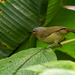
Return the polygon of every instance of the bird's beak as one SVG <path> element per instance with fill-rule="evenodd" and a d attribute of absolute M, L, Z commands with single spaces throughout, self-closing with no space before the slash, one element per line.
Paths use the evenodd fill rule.
<path fill-rule="evenodd" d="M 28 34 L 32 34 L 31 30 L 29 33 L 28 31 Z"/>

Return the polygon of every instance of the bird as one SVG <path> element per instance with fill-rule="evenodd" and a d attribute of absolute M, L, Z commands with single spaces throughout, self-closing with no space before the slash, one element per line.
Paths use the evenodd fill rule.
<path fill-rule="evenodd" d="M 54 26 L 50 27 L 37 27 L 30 31 L 29 33 L 33 34 L 33 35 L 39 39 L 41 41 L 47 44 L 52 44 L 47 47 L 51 49 L 51 46 L 54 46 L 52 45 L 57 44 L 61 47 L 62 47 L 61 42 L 67 39 L 66 36 L 67 34 L 71 32 L 75 33 L 75 30 L 66 28 L 67 27 L 59 26 Z"/>

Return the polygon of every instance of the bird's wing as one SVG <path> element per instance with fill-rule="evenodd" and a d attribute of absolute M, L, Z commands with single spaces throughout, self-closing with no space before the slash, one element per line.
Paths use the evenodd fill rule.
<path fill-rule="evenodd" d="M 42 35 L 38 35 L 42 38 L 44 38 L 50 35 L 55 32 L 59 32 L 58 31 L 66 29 L 66 27 L 59 26 L 56 26 L 52 27 L 46 27 L 43 29 L 42 29 L 40 33 Z"/>

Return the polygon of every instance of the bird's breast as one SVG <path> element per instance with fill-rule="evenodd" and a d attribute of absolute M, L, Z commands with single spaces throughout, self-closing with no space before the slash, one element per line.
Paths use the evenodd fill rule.
<path fill-rule="evenodd" d="M 65 38 L 65 36 L 61 37 L 63 36 L 58 32 L 56 32 L 44 38 L 40 38 L 38 39 L 45 43 L 50 44 L 54 43 L 59 42 Z"/>

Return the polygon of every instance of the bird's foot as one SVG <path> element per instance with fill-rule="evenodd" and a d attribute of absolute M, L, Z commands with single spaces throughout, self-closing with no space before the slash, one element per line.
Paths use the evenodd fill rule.
<path fill-rule="evenodd" d="M 62 44 L 60 43 L 57 44 L 62 48 Z"/>
<path fill-rule="evenodd" d="M 51 46 L 52 46 L 57 43 L 54 43 L 50 45 L 46 48 L 50 48 L 48 49 L 52 50 Z"/>
<path fill-rule="evenodd" d="M 46 48 L 49 48 L 51 50 L 53 49 L 49 46 Z"/>

